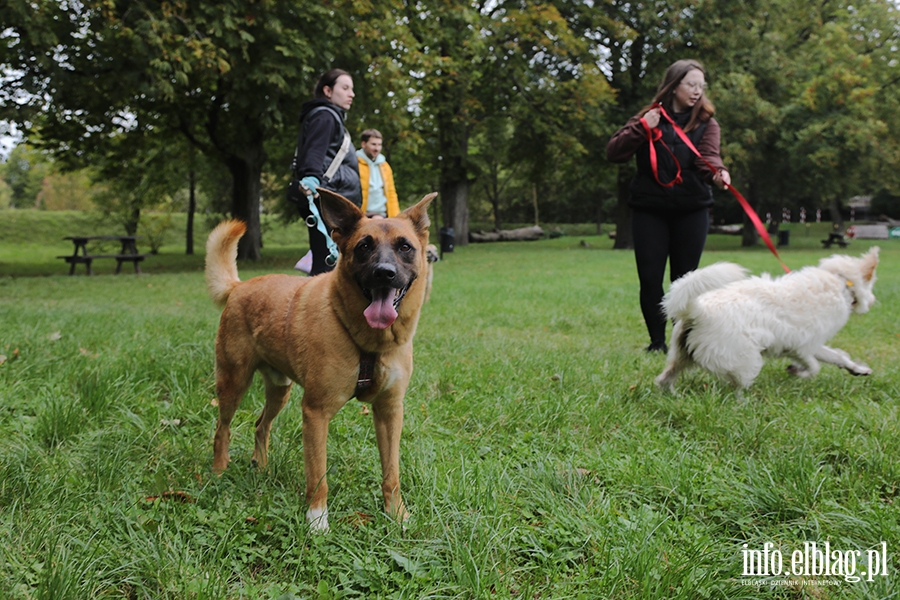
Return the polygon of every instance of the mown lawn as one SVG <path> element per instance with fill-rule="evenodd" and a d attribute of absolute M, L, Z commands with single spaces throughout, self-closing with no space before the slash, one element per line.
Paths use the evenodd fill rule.
<path fill-rule="evenodd" d="M 269 470 L 250 470 L 254 422 L 264 399 L 257 383 L 242 405 L 233 434 L 231 468 L 219 479 L 210 474 L 214 422 L 213 343 L 219 312 L 206 297 L 200 257 L 184 257 L 175 249 L 147 260 L 147 275 L 66 276 L 63 262 L 45 258 L 32 263 L 44 277 L 22 277 L 5 236 L 0 243 L 0 382 L 0 598 L 492 598 L 896 598 L 900 538 L 900 313 L 900 242 L 884 241 L 873 312 L 854 317 L 833 343 L 874 368 L 873 376 L 858 379 L 827 365 L 814 380 L 798 380 L 785 373 L 786 361 L 769 362 L 743 403 L 705 372 L 684 376 L 677 396 L 660 393 L 652 383 L 665 358 L 646 354 L 632 253 L 611 250 L 608 238 L 567 236 L 550 241 L 462 246 L 436 265 L 434 293 L 421 318 L 401 452 L 401 479 L 413 519 L 405 532 L 381 513 L 380 472 L 371 419 L 354 400 L 333 420 L 329 444 L 331 532 L 315 536 L 305 527 L 299 392 L 274 425 Z M 886 576 L 803 575 L 787 578 L 744 574 L 747 551 L 779 550 L 786 568 L 805 542 L 827 543 L 845 567 L 860 552 L 854 575 L 867 569 L 867 550 L 887 549 Z M 713 235 L 702 263 L 733 259 L 757 273 L 781 269 L 765 249 L 741 250 L 738 238 Z M 242 278 L 289 269 L 306 248 L 299 243 L 268 244 L 264 264 L 241 264 Z M 796 269 L 829 254 L 818 245 L 819 233 L 797 229 L 782 256 Z M 848 250 L 857 255 L 873 244 L 856 240 Z"/>

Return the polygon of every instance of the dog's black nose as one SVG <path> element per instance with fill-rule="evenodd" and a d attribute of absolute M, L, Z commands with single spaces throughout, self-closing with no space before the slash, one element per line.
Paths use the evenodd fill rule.
<path fill-rule="evenodd" d="M 378 263 L 374 269 L 374 275 L 377 280 L 382 281 L 391 281 L 397 276 L 397 271 L 394 265 L 387 263 Z"/>

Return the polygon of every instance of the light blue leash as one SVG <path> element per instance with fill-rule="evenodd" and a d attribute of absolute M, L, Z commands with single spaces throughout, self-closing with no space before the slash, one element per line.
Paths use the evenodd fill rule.
<path fill-rule="evenodd" d="M 315 203 L 313 192 L 304 185 L 301 184 L 302 189 L 306 192 L 307 199 L 309 204 L 310 215 L 306 217 L 306 225 L 311 228 L 316 228 L 325 238 L 329 253 L 325 260 L 326 264 L 331 268 L 335 265 L 339 256 L 339 251 L 337 245 L 331 237 L 327 230 L 324 222 L 319 213 L 318 208 Z"/>

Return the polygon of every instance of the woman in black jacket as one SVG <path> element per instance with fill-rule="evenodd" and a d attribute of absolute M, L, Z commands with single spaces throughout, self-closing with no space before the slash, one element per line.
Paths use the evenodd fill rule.
<path fill-rule="evenodd" d="M 311 265 L 303 265 L 307 255 L 297 266 L 313 275 L 332 270 L 336 255 L 330 251 L 324 225 L 319 225 L 321 210 L 317 196 L 317 189 L 323 187 L 347 198 L 358 206 L 362 206 L 362 199 L 357 157 L 344 122 L 354 97 L 352 77 L 345 70 L 333 69 L 321 75 L 315 87 L 313 99 L 302 104 L 300 117 L 301 127 L 293 164 L 293 179 L 289 197 L 297 201 L 301 215 L 307 222 L 310 239 Z M 315 215 L 307 195 L 307 189 L 314 197 Z"/>
<path fill-rule="evenodd" d="M 705 95 L 705 70 L 696 60 L 679 60 L 668 68 L 653 100 L 612 137 L 607 146 L 607 158 L 613 162 L 625 162 L 636 156 L 637 172 L 631 183 L 629 202 L 633 212 L 633 238 L 640 285 L 640 304 L 651 342 L 646 350 L 666 352 L 666 319 L 661 309 L 665 268 L 668 259 L 671 282 L 698 267 L 709 225 L 708 209 L 713 205 L 711 182 L 723 188 L 731 181 L 720 157 L 720 127 L 713 117 L 715 108 Z M 661 106 L 685 133 L 706 161 L 700 160 L 680 137 L 657 105 Z M 649 132 L 654 140 L 652 150 L 647 138 Z"/>

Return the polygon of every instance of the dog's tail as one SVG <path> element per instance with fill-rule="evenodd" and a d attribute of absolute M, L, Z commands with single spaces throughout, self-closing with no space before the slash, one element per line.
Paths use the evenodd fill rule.
<path fill-rule="evenodd" d="M 206 246 L 205 272 L 208 290 L 213 302 L 220 306 L 224 305 L 233 288 L 240 282 L 236 263 L 238 242 L 247 229 L 244 222 L 236 220 L 229 220 L 221 223 L 210 233 Z"/>
<path fill-rule="evenodd" d="M 743 267 L 733 263 L 719 262 L 712 265 L 691 272 L 673 282 L 662 303 L 666 317 L 678 320 L 688 318 L 691 307 L 696 298 L 706 292 L 723 287 L 731 283 L 745 279 L 748 271 Z"/>

